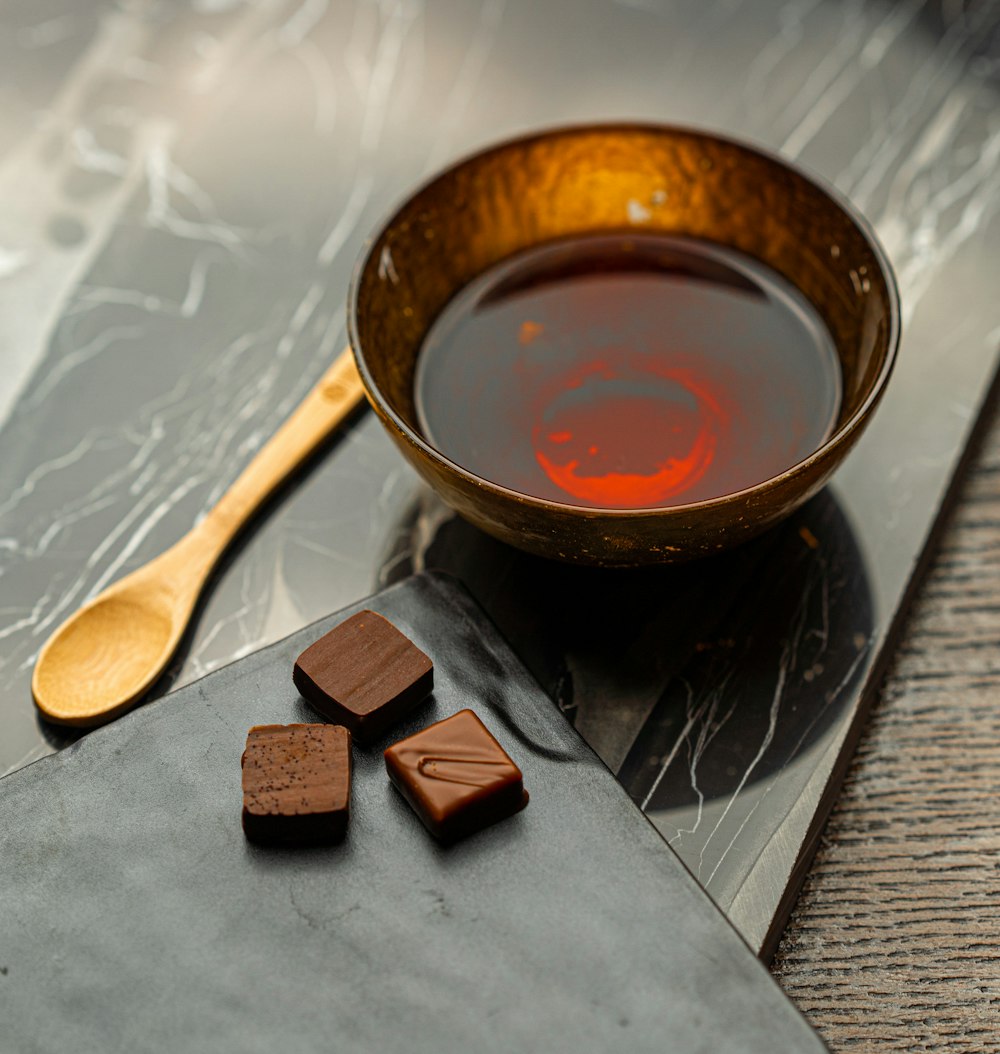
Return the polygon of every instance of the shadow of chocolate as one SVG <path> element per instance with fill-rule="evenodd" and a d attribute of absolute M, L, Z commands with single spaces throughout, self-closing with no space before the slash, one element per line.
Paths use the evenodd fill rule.
<path fill-rule="evenodd" d="M 398 526 L 393 548 L 382 565 L 386 585 L 418 569 L 440 569 L 459 578 L 485 609 L 540 684 L 644 808 L 674 807 L 694 797 L 725 798 L 804 757 L 830 726 L 851 707 L 870 653 L 874 612 L 868 575 L 852 527 L 827 489 L 777 528 L 735 550 L 684 565 L 630 570 L 608 570 L 562 564 L 520 552 L 484 534 L 425 495 Z"/>

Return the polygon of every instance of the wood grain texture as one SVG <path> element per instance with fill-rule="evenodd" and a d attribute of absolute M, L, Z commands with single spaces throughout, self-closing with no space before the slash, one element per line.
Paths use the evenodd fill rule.
<path fill-rule="evenodd" d="M 835 1051 L 1000 1051 L 1000 630 L 1000 425 L 995 410 L 906 625 L 897 653 L 773 965 L 775 976 Z"/>

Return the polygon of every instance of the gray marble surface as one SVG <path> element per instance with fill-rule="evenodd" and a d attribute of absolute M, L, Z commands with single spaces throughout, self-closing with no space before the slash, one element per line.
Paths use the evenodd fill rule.
<path fill-rule="evenodd" d="M 538 567 L 470 532 L 425 492 L 367 414 L 282 498 L 222 567 L 184 655 L 159 688 L 188 682 L 424 565 L 457 568 L 562 706 L 752 943 L 766 947 L 859 717 L 858 699 L 870 685 L 995 367 L 1000 331 L 1000 3 L 880 3 L 612 0 L 193 0 L 189 1 L 8 0 L 0 9 L 0 773 L 19 767 L 67 742 L 35 719 L 28 688 L 32 663 L 47 635 L 86 598 L 175 541 L 210 506 L 345 343 L 345 294 L 351 267 L 366 234 L 411 185 L 453 157 L 499 137 L 554 122 L 626 118 L 704 125 L 772 148 L 831 182 L 871 219 L 896 267 L 905 312 L 900 364 L 878 418 L 826 493 L 785 528 L 731 559 L 652 577 L 605 580 L 577 631 L 537 633 L 539 611 L 566 613 L 558 600 L 528 604 L 543 582 L 580 598 L 589 576 Z M 612 634 L 608 602 L 640 597 L 643 617 Z"/>

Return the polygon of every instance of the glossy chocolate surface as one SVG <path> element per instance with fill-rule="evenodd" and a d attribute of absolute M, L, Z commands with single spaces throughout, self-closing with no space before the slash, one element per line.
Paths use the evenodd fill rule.
<path fill-rule="evenodd" d="M 351 782 L 351 735 L 345 727 L 326 724 L 268 724 L 251 727 L 241 760 L 243 796 L 242 825 L 248 838 L 261 842 L 335 842 L 343 838 L 349 821 Z"/>
<path fill-rule="evenodd" d="M 411 805 L 429 831 L 442 842 L 450 842 L 504 819 L 523 808 L 529 802 L 520 771 L 473 710 L 465 709 L 394 744 L 384 752 L 386 768 L 392 782 Z"/>
<path fill-rule="evenodd" d="M 295 660 L 293 680 L 300 693 L 322 714 L 332 721 L 345 726 L 361 741 L 368 742 L 378 737 L 429 694 L 433 687 L 433 662 L 389 621 L 375 612 L 364 610 L 346 620 L 310 646 Z"/>

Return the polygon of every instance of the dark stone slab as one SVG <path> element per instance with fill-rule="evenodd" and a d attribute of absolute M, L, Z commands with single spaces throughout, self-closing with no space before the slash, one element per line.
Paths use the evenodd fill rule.
<path fill-rule="evenodd" d="M 69 749 L 0 780 L 0 967 L 0 1014 L 4 1049 L 48 1051 L 272 1051 L 277 1049 L 382 1052 L 726 1052 L 819 1051 L 825 1049 L 762 966 L 605 768 L 562 718 L 460 587 L 445 578 L 421 576 L 368 602 L 435 658 L 436 692 L 398 729 L 401 735 L 472 704 L 522 768 L 532 795 L 530 808 L 447 849 L 432 841 L 386 778 L 381 743 L 356 751 L 352 823 L 340 847 L 291 850 L 252 846 L 240 829 L 240 754 L 250 725 L 303 720 L 308 711 L 291 684 L 292 661 L 304 646 L 345 616 L 336 615 L 99 730 Z"/>

